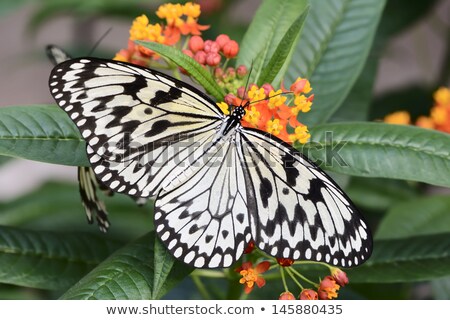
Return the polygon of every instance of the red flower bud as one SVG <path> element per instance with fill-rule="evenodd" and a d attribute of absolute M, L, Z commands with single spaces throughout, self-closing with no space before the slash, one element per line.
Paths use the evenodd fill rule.
<path fill-rule="evenodd" d="M 303 289 L 299 297 L 300 300 L 318 300 L 318 293 L 315 291 L 311 289 Z"/>
<path fill-rule="evenodd" d="M 226 71 L 226 76 L 229 78 L 234 79 L 236 76 L 236 70 L 234 68 L 230 67 L 228 67 Z"/>
<path fill-rule="evenodd" d="M 294 262 L 294 260 L 285 258 L 278 258 L 276 259 L 279 265 L 283 267 L 287 267 L 292 265 Z"/>
<path fill-rule="evenodd" d="M 219 44 L 214 41 L 210 40 L 206 40 L 204 43 L 204 48 L 203 50 L 207 53 L 218 53 L 220 50 Z"/>
<path fill-rule="evenodd" d="M 242 86 L 237 89 L 237 93 L 238 97 L 242 99 L 246 99 L 247 97 L 247 92 L 245 91 L 245 87 Z"/>
<path fill-rule="evenodd" d="M 214 53 L 210 52 L 211 53 L 207 53 L 206 58 L 206 64 L 210 66 L 215 66 L 219 65 L 220 61 L 221 61 L 221 57 L 218 53 Z"/>
<path fill-rule="evenodd" d="M 265 95 L 268 97 L 270 92 L 273 90 L 274 91 L 275 91 L 272 85 L 268 83 L 266 83 L 262 85 L 262 87 L 264 90 Z"/>
<path fill-rule="evenodd" d="M 282 293 L 281 293 L 279 297 L 279 300 L 296 300 L 294 295 L 291 292 L 287 291 Z"/>
<path fill-rule="evenodd" d="M 182 50 L 183 53 L 192 58 L 194 58 L 194 55 L 192 51 L 187 49 Z"/>
<path fill-rule="evenodd" d="M 235 105 L 236 97 L 236 96 L 231 93 L 228 93 L 224 98 L 225 103 L 226 103 L 230 106 Z M 255 245 L 253 241 L 250 241 L 245 250 L 244 249 L 244 254 L 248 254 L 252 252 L 255 248 Z"/>
<path fill-rule="evenodd" d="M 333 278 L 339 286 L 343 287 L 350 282 L 345 272 L 341 270 L 338 268 L 333 268 L 331 273 Z"/>
<path fill-rule="evenodd" d="M 230 40 L 229 36 L 224 34 L 219 34 L 216 39 L 216 43 L 218 44 L 220 49 L 223 49 L 224 45 L 230 41 Z"/>
<path fill-rule="evenodd" d="M 203 65 L 207 64 L 206 63 L 206 58 L 207 54 L 203 51 L 197 51 L 199 52 L 195 53 L 194 58 L 197 62 Z"/>
<path fill-rule="evenodd" d="M 248 71 L 246 67 L 243 65 L 239 65 L 241 66 L 238 66 L 236 70 L 238 77 L 242 78 L 246 75 Z"/>
<path fill-rule="evenodd" d="M 195 53 L 201 50 L 203 50 L 204 46 L 204 41 L 200 36 L 194 35 L 196 36 L 193 36 L 189 39 L 188 46 L 191 51 Z"/>
<path fill-rule="evenodd" d="M 227 42 L 222 49 L 223 53 L 226 58 L 235 58 L 239 51 L 239 46 L 237 42 L 233 40 L 231 40 Z"/>
<path fill-rule="evenodd" d="M 216 79 L 220 79 L 223 78 L 224 73 L 222 68 L 217 67 L 217 68 L 214 69 L 214 76 Z"/>

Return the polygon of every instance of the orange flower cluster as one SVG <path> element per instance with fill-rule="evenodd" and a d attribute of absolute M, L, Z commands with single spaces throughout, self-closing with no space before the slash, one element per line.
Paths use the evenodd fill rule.
<path fill-rule="evenodd" d="M 197 22 L 201 12 L 200 5 L 188 2 L 183 5 L 170 3 L 161 5 L 155 14 L 161 19 L 165 19 L 165 23 L 161 23 L 151 24 L 147 16 L 143 14 L 134 20 L 130 29 L 130 36 L 127 49 L 123 49 L 118 52 L 114 58 L 114 60 L 129 62 L 147 67 L 150 59 L 157 59 L 160 57 L 151 50 L 135 44 L 134 41 L 137 40 L 150 41 L 172 46 L 178 44 L 182 35 L 186 36 L 193 35 L 200 35 L 202 31 L 206 30 L 210 26 L 201 25 Z"/>
<path fill-rule="evenodd" d="M 298 114 L 301 112 L 305 113 L 310 111 L 314 95 L 308 95 L 312 90 L 309 80 L 302 78 L 298 78 L 291 86 L 289 91 L 282 86 L 281 89 L 275 90 L 272 85 L 267 83 L 259 87 L 253 83 L 246 94 L 243 87 L 238 89 L 238 96 L 230 94 L 225 97 L 225 104 L 218 104 L 227 115 L 230 111 L 224 110 L 229 106 L 236 106 L 243 105 L 247 100 L 251 103 L 246 109 L 246 114 L 241 122 L 244 127 L 256 128 L 269 133 L 288 143 L 298 142 L 304 144 L 309 140 L 310 136 L 307 127 L 298 121 Z"/>
<path fill-rule="evenodd" d="M 200 64 L 210 71 L 218 83 L 228 94 L 224 103 L 217 104 L 225 114 L 230 114 L 229 106 L 240 106 L 249 100 L 250 104 L 246 109 L 246 115 L 242 121 L 242 125 L 263 130 L 289 143 L 306 143 L 310 137 L 307 127 L 298 121 L 298 113 L 310 111 L 314 95 L 310 93 L 312 89 L 308 79 L 298 78 L 291 86 L 289 91 L 282 86 L 276 91 L 271 84 L 265 84 L 260 87 L 254 84 L 250 85 L 246 93 L 244 86 L 248 70 L 244 65 L 236 68 L 226 67 L 229 60 L 236 57 L 239 51 L 239 44 L 224 34 L 220 34 L 215 40 L 205 40 L 200 36 L 202 31 L 210 27 L 198 24 L 198 19 L 201 13 L 200 6 L 189 1 L 183 5 L 170 3 L 161 5 L 155 14 L 165 22 L 152 24 L 146 15 L 141 15 L 134 20 L 130 29 L 130 36 L 127 49 L 120 50 L 113 59 L 143 66 L 161 66 L 157 60 L 161 58 L 150 49 L 134 44 L 136 40 L 150 41 L 172 46 L 177 46 L 187 55 L 193 58 Z M 183 50 L 180 43 L 181 35 L 187 36 Z M 187 72 L 180 68 L 183 73 Z"/>
<path fill-rule="evenodd" d="M 283 267 L 287 272 L 298 285 L 302 289 L 297 299 L 304 300 L 327 300 L 337 298 L 339 289 L 347 285 L 349 281 L 346 273 L 337 267 L 329 266 L 330 274 L 324 277 L 319 283 L 315 283 L 309 280 L 291 267 L 294 263 L 293 259 L 277 258 L 276 261 L 282 275 L 285 291 L 280 294 L 279 300 L 294 300 L 297 298 L 288 290 L 284 275 Z M 238 268 L 234 270 L 241 275 L 239 282 L 244 285 L 244 292 L 248 294 L 254 289 L 255 285 L 260 288 L 267 283 L 261 274 L 269 270 L 271 263 L 268 261 L 262 261 L 254 268 L 252 262 L 246 261 Z M 315 289 L 305 288 L 299 283 L 299 279 L 306 281 L 314 286 Z M 250 242 L 249 246 L 244 251 L 245 254 L 251 254 L 255 248 L 254 242 Z"/>
<path fill-rule="evenodd" d="M 344 287 L 348 282 L 348 278 L 345 272 L 337 268 L 331 267 L 331 276 L 327 276 L 321 280 L 321 281 L 317 286 L 317 291 L 312 289 L 303 289 L 300 294 L 298 298 L 301 300 L 327 300 L 339 297 L 338 296 L 338 291 L 340 287 Z M 288 295 L 285 292 L 280 295 L 280 300 L 287 299 L 287 298 L 291 299 L 294 297 L 292 294 Z"/>
<path fill-rule="evenodd" d="M 432 129 L 448 133 L 450 133 L 450 88 L 442 87 L 435 92 L 433 96 L 434 100 L 434 106 L 431 108 L 429 116 L 421 116 L 416 120 L 415 125 L 423 128 Z M 398 111 L 388 115 L 384 119 L 384 123 L 397 124 L 408 125 L 413 124 L 411 120 L 410 114 L 406 111 Z"/>

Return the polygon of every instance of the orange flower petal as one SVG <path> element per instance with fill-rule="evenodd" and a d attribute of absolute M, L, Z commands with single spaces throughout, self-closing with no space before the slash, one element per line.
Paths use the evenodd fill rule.
<path fill-rule="evenodd" d="M 265 272 L 269 269 L 270 265 L 270 262 L 268 261 L 264 261 L 260 263 L 256 266 L 255 270 L 258 274 L 261 273 Z"/>

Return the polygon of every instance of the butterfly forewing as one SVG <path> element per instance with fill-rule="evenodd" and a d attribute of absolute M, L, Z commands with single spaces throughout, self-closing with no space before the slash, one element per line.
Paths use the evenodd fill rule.
<path fill-rule="evenodd" d="M 249 210 L 252 229 L 252 237 L 259 248 L 272 256 L 297 260 L 314 260 L 345 267 L 361 264 L 371 255 L 372 241 L 368 227 L 355 207 L 335 182 L 314 164 L 310 162 L 290 146 L 276 138 L 257 130 L 241 128 L 239 135 L 244 157 L 243 163 L 251 179 L 250 186 L 256 199 L 256 210 Z"/>
<path fill-rule="evenodd" d="M 64 109 L 80 130 L 88 145 L 88 156 L 96 174 L 102 182 L 115 191 L 138 197 L 146 197 L 155 196 L 161 187 L 168 179 L 172 181 L 190 167 L 190 163 L 196 160 L 195 155 L 191 155 L 192 145 L 199 141 L 207 142 L 212 139 L 224 118 L 218 107 L 206 96 L 191 86 L 152 70 L 141 68 L 124 63 L 90 58 L 70 60 L 59 65 L 52 71 L 50 79 L 50 89 L 60 107 Z"/>
<path fill-rule="evenodd" d="M 84 208 L 89 223 L 93 223 L 94 217 L 97 221 L 100 231 L 106 232 L 110 225 L 106 208 L 103 202 L 97 197 L 97 187 L 105 187 L 100 185 L 91 167 L 78 167 L 79 192 L 81 197 L 81 201 Z M 70 55 L 62 49 L 54 45 L 48 45 L 46 48 L 46 52 L 48 57 L 53 64 L 56 65 L 73 58 Z"/>

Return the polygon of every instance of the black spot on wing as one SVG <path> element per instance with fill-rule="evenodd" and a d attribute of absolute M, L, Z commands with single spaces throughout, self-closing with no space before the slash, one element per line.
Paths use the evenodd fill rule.
<path fill-rule="evenodd" d="M 324 188 L 324 184 L 321 180 L 316 178 L 317 179 L 312 179 L 310 182 L 310 187 L 307 194 L 305 196 L 304 194 L 305 200 L 310 200 L 315 203 L 321 201 L 323 202 L 322 188 Z"/>
<path fill-rule="evenodd" d="M 281 159 L 286 173 L 286 182 L 287 182 L 289 186 L 294 187 L 296 186 L 296 181 L 299 176 L 299 172 L 294 166 L 297 161 L 290 153 L 285 153 Z"/>
<path fill-rule="evenodd" d="M 268 200 L 271 196 L 273 193 L 272 185 L 268 179 L 266 178 L 262 178 L 259 191 L 262 202 L 264 208 L 267 208 L 268 206 Z"/>
<path fill-rule="evenodd" d="M 150 104 L 153 105 L 157 105 L 165 103 L 171 102 L 181 97 L 182 91 L 175 87 L 170 87 L 169 91 L 168 92 L 161 90 L 159 90 L 155 92 L 155 96 L 150 100 Z"/>
<path fill-rule="evenodd" d="M 241 213 L 237 215 L 236 218 L 239 222 L 240 223 L 242 224 L 244 220 L 245 217 L 244 214 Z"/>
<path fill-rule="evenodd" d="M 159 121 L 155 121 L 150 129 L 145 133 L 145 137 L 150 137 L 161 133 L 167 130 L 172 124 L 170 121 L 166 120 L 157 120 Z"/>

